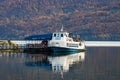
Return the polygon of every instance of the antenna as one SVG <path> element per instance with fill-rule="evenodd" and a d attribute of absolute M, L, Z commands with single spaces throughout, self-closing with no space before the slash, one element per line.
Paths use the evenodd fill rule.
<path fill-rule="evenodd" d="M 62 24 L 61 31 L 62 33 L 63 30 L 63 26 Z"/>

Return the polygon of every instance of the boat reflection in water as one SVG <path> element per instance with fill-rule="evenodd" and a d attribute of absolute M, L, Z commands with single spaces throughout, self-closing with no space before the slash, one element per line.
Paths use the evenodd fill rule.
<path fill-rule="evenodd" d="M 76 53 L 69 55 L 61 56 L 51 57 L 53 56 L 48 56 L 48 59 L 52 67 L 52 71 L 59 72 L 63 71 L 61 72 L 67 72 L 68 71 L 70 66 L 75 63 L 77 62 L 81 62 L 84 61 L 85 57 L 85 52 L 79 52 L 81 53 Z"/>
<path fill-rule="evenodd" d="M 54 72 L 65 72 L 69 71 L 70 66 L 71 66 L 75 63 L 79 62 L 83 62 L 85 59 L 85 52 L 78 52 L 80 53 L 75 53 L 67 55 L 62 55 L 56 56 L 58 55 L 54 56 L 49 56 L 41 54 L 29 54 L 29 58 L 27 62 L 26 60 L 26 65 L 29 66 L 33 66 L 31 67 L 36 66 L 46 68 L 46 69 L 51 70 Z"/>

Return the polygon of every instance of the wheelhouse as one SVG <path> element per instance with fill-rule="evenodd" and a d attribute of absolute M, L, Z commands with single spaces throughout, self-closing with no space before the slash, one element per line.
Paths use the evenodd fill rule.
<path fill-rule="evenodd" d="M 68 36 L 69 38 L 69 33 L 65 32 L 55 32 L 54 34 L 53 32 L 52 39 L 53 40 L 65 40 Z"/>

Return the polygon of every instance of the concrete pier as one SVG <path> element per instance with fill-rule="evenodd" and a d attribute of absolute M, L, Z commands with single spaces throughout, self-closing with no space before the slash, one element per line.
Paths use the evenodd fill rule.
<path fill-rule="evenodd" d="M 120 47 L 120 41 L 85 41 L 85 45 L 88 47 Z"/>

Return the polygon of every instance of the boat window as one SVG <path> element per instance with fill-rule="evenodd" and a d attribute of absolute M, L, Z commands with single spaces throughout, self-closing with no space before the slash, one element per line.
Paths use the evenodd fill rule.
<path fill-rule="evenodd" d="M 63 34 L 61 34 L 61 37 L 63 37 Z"/>
<path fill-rule="evenodd" d="M 56 70 L 56 66 L 54 66 L 54 72 Z"/>
<path fill-rule="evenodd" d="M 63 70 L 63 66 L 61 66 L 61 70 Z"/>
<path fill-rule="evenodd" d="M 56 34 L 54 34 L 54 37 L 56 37 Z"/>
<path fill-rule="evenodd" d="M 57 34 L 57 37 L 59 37 L 59 34 Z"/>

